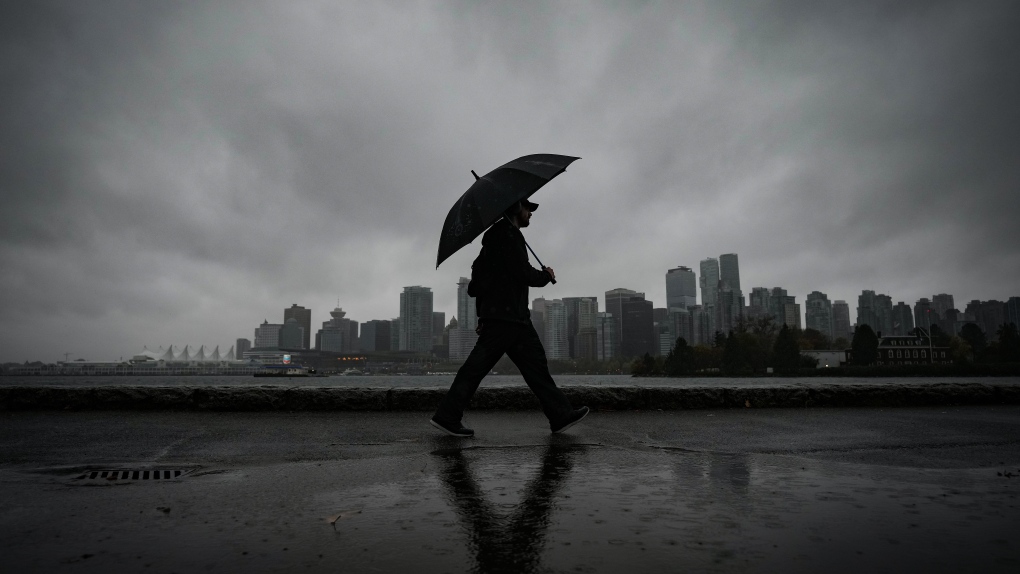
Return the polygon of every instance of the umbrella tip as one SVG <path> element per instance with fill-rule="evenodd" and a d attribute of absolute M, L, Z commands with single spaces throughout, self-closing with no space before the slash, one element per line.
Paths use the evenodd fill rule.
<path fill-rule="evenodd" d="M 481 179 L 480 178 L 474 170 L 471 170 L 471 172 L 475 178 L 477 180 Z"/>

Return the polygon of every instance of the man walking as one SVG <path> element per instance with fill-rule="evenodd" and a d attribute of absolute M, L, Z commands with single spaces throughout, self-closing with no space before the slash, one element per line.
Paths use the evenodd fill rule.
<path fill-rule="evenodd" d="M 530 320 L 528 287 L 542 287 L 555 280 L 555 273 L 549 266 L 537 271 L 529 262 L 524 239 L 520 228 L 529 226 L 531 215 L 539 205 L 522 199 L 506 211 L 504 218 L 493 224 L 483 236 L 481 253 L 472 266 L 472 277 L 468 294 L 476 298 L 479 338 L 431 420 L 432 425 L 452 436 L 473 437 L 473 430 L 463 427 L 462 420 L 464 410 L 484 377 L 505 353 L 519 369 L 525 381 L 539 400 L 553 433 L 563 432 L 577 423 L 589 413 L 588 407 L 573 409 L 569 401 L 555 383 L 550 375 L 544 348 Z"/>

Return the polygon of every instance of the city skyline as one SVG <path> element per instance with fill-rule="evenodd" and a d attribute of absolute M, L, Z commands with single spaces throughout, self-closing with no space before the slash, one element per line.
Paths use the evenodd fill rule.
<path fill-rule="evenodd" d="M 141 348 L 188 344 L 227 348 L 263 320 L 283 325 L 279 310 L 295 303 L 313 311 L 314 331 L 340 299 L 347 316 L 361 322 L 396 317 L 395 296 L 407 285 L 434 288 L 434 308 L 453 316 L 458 278 L 469 274 L 480 240 L 434 268 L 441 222 L 474 177 L 527 153 L 558 153 L 582 158 L 532 197 L 540 205 L 524 234 L 543 262 L 556 268 L 558 283 L 531 293 L 551 301 L 627 288 L 665 306 L 664 270 L 738 252 L 742 296 L 757 286 L 782 286 L 802 305 L 813 290 L 853 307 L 864 288 L 912 304 L 920 298 L 952 293 L 958 308 L 971 300 L 1007 300 L 1020 286 L 1020 207 L 1014 199 L 1020 153 L 1020 79 L 1015 74 L 1020 6 L 1013 2 L 838 3 L 812 4 L 780 2 L 578 3 L 564 19 L 558 3 L 288 3 L 226 0 L 214 3 L 18 3 L 4 12 L 0 56 L 7 81 L 0 95 L 0 207 L 6 216 L 0 239 L 0 360 L 111 359 Z"/>

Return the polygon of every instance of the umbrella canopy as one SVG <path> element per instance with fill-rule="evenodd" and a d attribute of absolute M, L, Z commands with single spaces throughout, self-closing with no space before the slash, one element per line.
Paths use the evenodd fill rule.
<path fill-rule="evenodd" d="M 521 157 L 502 166 L 477 179 L 452 207 L 447 216 L 440 239 L 437 260 L 437 267 L 460 248 L 470 243 L 501 217 L 504 211 L 520 200 L 528 198 L 552 179 L 564 171 L 569 164 L 580 158 L 553 154 L 536 154 Z"/>

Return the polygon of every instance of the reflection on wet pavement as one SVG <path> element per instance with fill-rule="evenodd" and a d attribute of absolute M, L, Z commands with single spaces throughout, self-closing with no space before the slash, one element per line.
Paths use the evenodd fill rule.
<path fill-rule="evenodd" d="M 1018 549 L 1014 538 L 1017 484 L 986 470 L 924 470 L 832 462 L 778 455 L 708 453 L 663 449 L 605 451 L 610 447 L 549 441 L 546 445 L 441 448 L 432 452 L 430 463 L 420 478 L 347 492 L 344 499 L 361 504 L 366 518 L 342 536 L 357 569 L 495 572 L 603 572 L 695 569 L 701 571 L 857 572 L 862 571 L 1013 571 Z"/>

